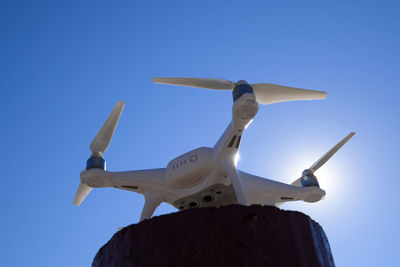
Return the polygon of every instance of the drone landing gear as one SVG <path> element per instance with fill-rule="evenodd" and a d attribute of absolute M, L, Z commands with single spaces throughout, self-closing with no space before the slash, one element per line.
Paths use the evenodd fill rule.
<path fill-rule="evenodd" d="M 140 221 L 142 221 L 146 219 L 150 219 L 152 216 L 155 210 L 162 202 L 161 196 L 150 194 L 152 195 L 145 195 L 145 202 L 141 215 Z"/>
<path fill-rule="evenodd" d="M 235 167 L 231 162 L 227 161 L 223 161 L 222 164 L 223 167 L 227 173 L 232 183 L 234 190 L 235 191 L 238 203 L 242 205 L 248 206 L 245 192 L 244 187 L 238 173 L 236 168 Z"/>

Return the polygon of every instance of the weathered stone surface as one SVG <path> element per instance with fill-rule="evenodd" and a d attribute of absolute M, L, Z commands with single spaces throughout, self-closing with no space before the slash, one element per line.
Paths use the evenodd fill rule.
<path fill-rule="evenodd" d="M 109 242 L 100 249 L 94 259 L 92 266 L 198 266 L 334 266 L 334 262 L 326 236 L 320 225 L 302 213 L 293 211 L 285 211 L 274 207 L 253 205 L 249 207 L 237 205 L 230 205 L 218 208 L 198 208 L 156 217 L 127 227 L 116 233 Z"/>

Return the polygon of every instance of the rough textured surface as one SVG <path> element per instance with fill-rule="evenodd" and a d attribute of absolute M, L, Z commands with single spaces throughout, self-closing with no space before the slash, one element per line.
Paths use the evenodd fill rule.
<path fill-rule="evenodd" d="M 100 249 L 94 259 L 92 266 L 308 266 L 335 266 L 326 235 L 320 226 L 306 215 L 299 212 L 281 210 L 275 207 L 254 205 L 249 207 L 237 205 L 230 205 L 219 208 L 197 208 L 157 217 L 127 227 L 116 233 L 109 242 Z"/>

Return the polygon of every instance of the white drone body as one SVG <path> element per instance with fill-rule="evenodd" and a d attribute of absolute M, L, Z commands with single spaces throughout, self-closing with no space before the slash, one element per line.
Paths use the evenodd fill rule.
<path fill-rule="evenodd" d="M 294 88 L 264 83 L 251 85 L 244 81 L 234 82 L 218 79 L 180 78 L 153 78 L 153 82 L 158 83 L 224 90 L 233 90 L 234 103 L 232 110 L 232 121 L 215 145 L 211 147 L 200 147 L 172 159 L 165 168 L 116 172 L 105 171 L 105 162 L 102 156 L 110 143 L 124 106 L 124 102 L 118 102 L 108 118 L 90 146 L 92 154 L 87 163 L 86 170 L 82 171 L 80 177 L 81 181 L 73 203 L 79 205 L 93 188 L 112 187 L 139 193 L 145 196 L 145 201 L 140 220 L 151 218 L 155 209 L 163 202 L 169 203 L 180 210 L 191 208 L 227 205 L 237 203 L 243 205 L 259 204 L 264 205 L 279 205 L 285 202 L 301 200 L 308 202 L 315 202 L 321 200 L 325 195 L 325 191 L 320 188 L 314 173 L 353 136 L 354 132 L 349 134 L 320 159 L 308 169 L 303 172 L 302 176 L 290 184 L 283 183 L 256 176 L 237 169 L 238 152 L 242 136 L 246 128 L 252 121 L 258 111 L 258 104 L 269 104 L 278 102 L 298 100 L 325 99 L 326 92 Z"/>

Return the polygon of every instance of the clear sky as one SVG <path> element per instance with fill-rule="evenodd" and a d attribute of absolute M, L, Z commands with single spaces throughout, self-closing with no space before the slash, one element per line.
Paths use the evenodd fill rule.
<path fill-rule="evenodd" d="M 0 25 L 1 155 L 1 238 L 0 249 L 4 266 L 89 266 L 97 250 L 122 226 L 138 222 L 144 197 L 134 193 L 112 189 L 94 189 L 80 207 L 73 206 L 72 201 L 79 182 L 79 174 L 90 154 L 89 144 L 118 100 L 126 101 L 126 106 L 112 143 L 105 155 L 108 169 L 112 171 L 164 167 L 170 159 L 196 147 L 213 145 L 230 122 L 232 101 L 230 92 L 225 92 L 151 84 L 152 76 L 216 77 L 234 80 L 244 79 L 252 83 L 267 82 L 327 91 L 329 96 L 323 101 L 302 101 L 260 106 L 258 114 L 242 139 L 238 168 L 257 175 L 290 183 L 350 131 L 358 132 L 329 162 L 316 173 L 328 196 L 316 204 L 298 203 L 281 207 L 305 212 L 320 223 L 327 233 L 337 266 L 394 266 L 398 265 L 399 223 L 398 192 L 400 187 L 399 156 L 400 8 L 396 1 L 171 1 L 99 1 L 4 1 L 0 2 Z M 175 212 L 174 208 L 164 204 L 157 209 L 156 214 Z"/>

